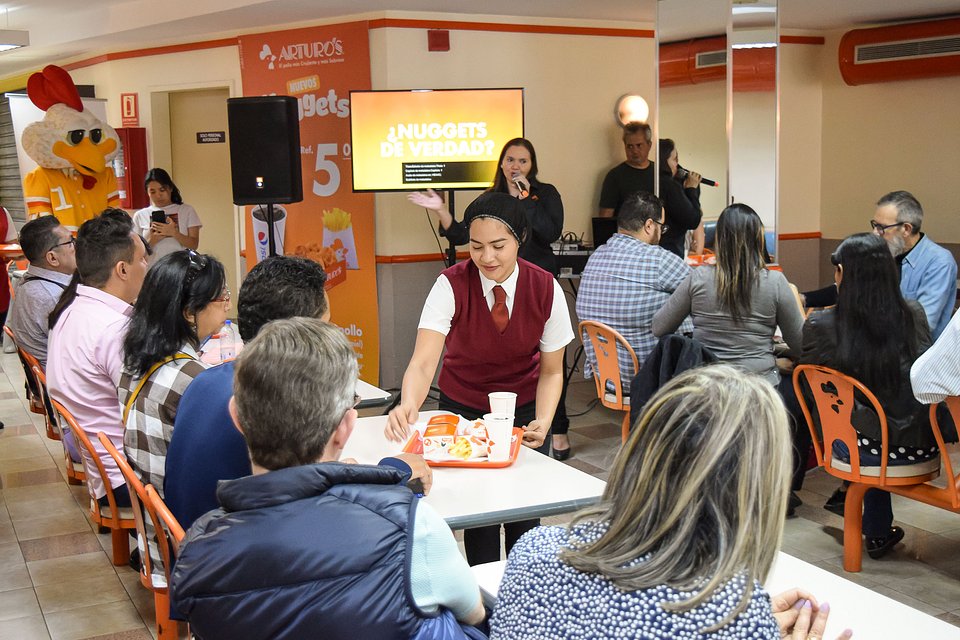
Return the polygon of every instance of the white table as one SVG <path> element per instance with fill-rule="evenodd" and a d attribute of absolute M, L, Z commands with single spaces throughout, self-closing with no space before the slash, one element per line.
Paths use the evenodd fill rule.
<path fill-rule="evenodd" d="M 820 601 L 829 601 L 831 610 L 824 639 L 831 640 L 848 628 L 853 630 L 855 638 L 867 639 L 898 638 L 947 640 L 960 638 L 959 628 L 785 553 L 780 551 L 765 586 L 769 593 L 776 594 L 795 587 L 801 587 L 810 592 Z M 505 560 L 472 567 L 486 605 L 492 608 L 496 601 L 497 593 L 505 566 Z"/>
<path fill-rule="evenodd" d="M 358 408 L 363 408 L 387 404 L 391 398 L 391 393 L 370 384 L 360 379 L 357 383 L 356 392 L 361 398 Z"/>
<path fill-rule="evenodd" d="M 517 461 L 509 467 L 501 469 L 434 468 L 432 490 L 425 499 L 445 520 L 452 529 L 460 529 L 541 517 L 574 511 L 597 501 L 604 490 L 605 482 L 526 447 L 521 447 Z M 360 418 L 341 456 L 352 457 L 362 463 L 375 464 L 382 458 L 400 453 L 403 444 L 389 442 L 382 434 L 387 421 L 385 416 Z M 421 412 L 421 418 L 445 412 Z"/>

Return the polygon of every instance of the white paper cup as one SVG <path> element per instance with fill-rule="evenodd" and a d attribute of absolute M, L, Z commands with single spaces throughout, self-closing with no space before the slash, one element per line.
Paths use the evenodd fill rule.
<path fill-rule="evenodd" d="M 251 212 L 253 227 L 254 245 L 258 264 L 268 256 L 268 225 L 266 221 L 267 214 L 266 207 L 258 204 Z M 274 215 L 275 247 L 277 255 L 284 255 L 284 244 L 286 209 L 280 205 L 274 205 Z"/>
<path fill-rule="evenodd" d="M 499 413 L 489 413 L 484 415 L 483 419 L 491 446 L 489 447 L 488 460 L 492 462 L 501 462 L 509 459 L 514 422 L 514 415 Z"/>
<path fill-rule="evenodd" d="M 488 394 L 491 413 L 515 416 L 517 394 L 512 392 L 492 392 Z"/>

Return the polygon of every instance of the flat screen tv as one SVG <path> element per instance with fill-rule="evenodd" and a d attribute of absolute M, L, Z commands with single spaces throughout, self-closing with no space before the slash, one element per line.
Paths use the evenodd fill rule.
<path fill-rule="evenodd" d="M 351 154 L 354 191 L 398 191 L 424 189 L 485 189 L 492 183 L 502 145 L 512 138 L 523 136 L 523 90 L 518 88 L 500 89 L 350 91 L 351 113 Z"/>

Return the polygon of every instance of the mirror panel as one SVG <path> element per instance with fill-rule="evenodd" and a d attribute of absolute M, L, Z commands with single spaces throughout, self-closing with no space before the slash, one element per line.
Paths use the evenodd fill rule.
<path fill-rule="evenodd" d="M 777 221 L 777 150 L 778 128 L 777 53 L 778 33 L 777 0 L 733 0 L 727 36 L 728 66 L 728 117 L 730 186 L 729 195 L 731 200 L 748 204 L 761 216 L 768 234 L 775 233 Z M 768 247 L 775 254 L 775 248 L 769 240 Z"/>

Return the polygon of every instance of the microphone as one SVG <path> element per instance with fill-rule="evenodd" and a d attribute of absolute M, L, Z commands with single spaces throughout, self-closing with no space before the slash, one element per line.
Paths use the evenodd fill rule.
<path fill-rule="evenodd" d="M 679 180 L 685 180 L 690 171 L 678 165 L 677 176 Z M 718 182 L 701 176 L 701 184 L 714 187 L 718 186 Z"/>
<path fill-rule="evenodd" d="M 523 187 L 518 175 L 514 175 L 511 179 L 514 183 L 518 190 L 519 190 L 521 199 L 526 198 L 529 194 L 527 190 Z"/>

